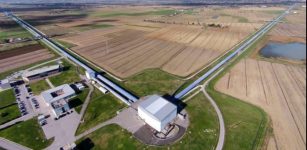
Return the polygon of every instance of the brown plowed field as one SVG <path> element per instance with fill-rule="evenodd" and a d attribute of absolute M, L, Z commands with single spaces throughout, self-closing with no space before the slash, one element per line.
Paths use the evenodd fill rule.
<path fill-rule="evenodd" d="M 158 29 L 152 32 L 120 28 L 98 29 L 86 31 L 73 36 L 62 38 L 62 40 L 79 45 L 71 49 L 74 51 L 107 70 L 120 77 L 125 78 L 149 68 L 159 68 L 170 73 L 180 76 L 187 76 L 191 74 L 212 61 L 226 51 L 230 49 L 245 38 L 249 34 L 253 32 L 260 25 L 245 24 L 241 24 L 233 24 L 230 28 L 221 30 L 217 29 L 210 29 L 206 30 L 194 27 L 177 26 L 173 25 L 162 29 Z M 241 32 L 237 29 L 246 25 L 247 30 Z"/>
<path fill-rule="evenodd" d="M 0 53 L 0 73 L 3 72 L 17 68 L 28 65 L 34 63 L 44 60 L 54 57 L 54 54 L 50 53 L 47 49 L 43 49 L 40 45 L 31 45 L 33 46 L 28 46 L 7 51 Z"/>
<path fill-rule="evenodd" d="M 297 37 L 306 38 L 306 24 L 288 24 L 280 23 L 282 24 L 278 24 L 270 33 L 270 35 L 280 36 L 284 36 Z"/>
<path fill-rule="evenodd" d="M 258 61 L 253 59 L 246 59 L 241 61 L 223 77 L 219 80 L 215 87 L 217 90 L 259 106 L 263 108 L 271 117 L 273 123 L 274 133 L 276 140 L 277 149 L 291 150 L 298 149 L 306 149 L 306 69 L 304 68 L 262 61 Z M 274 145 L 270 141 L 270 146 Z"/>

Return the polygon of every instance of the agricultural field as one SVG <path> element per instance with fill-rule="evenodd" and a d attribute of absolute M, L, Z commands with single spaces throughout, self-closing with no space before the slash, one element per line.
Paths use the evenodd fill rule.
<path fill-rule="evenodd" d="M 6 51 L 0 52 L 0 73 L 4 72 L 17 68 L 28 65 L 45 60 L 49 59 L 55 56 L 55 55 L 46 49 L 39 45 L 29 45 L 31 46 L 27 46 Z"/>
<path fill-rule="evenodd" d="M 114 75 L 121 78 L 126 78 L 139 73 L 147 69 L 160 69 L 177 76 L 184 77 L 191 75 L 207 65 L 215 59 L 234 47 L 257 30 L 268 21 L 272 19 L 282 12 L 287 7 L 283 6 L 259 7 L 255 6 L 233 7 L 216 6 L 204 7 L 172 6 L 101 6 L 97 7 L 90 7 L 83 9 L 63 9 L 38 11 L 36 10 L 16 13 L 24 19 L 56 40 L 66 42 L 66 44 L 72 45 L 71 50 Z"/>
<path fill-rule="evenodd" d="M 164 25 L 161 22 L 151 22 L 144 20 L 143 23 L 137 26 L 133 26 L 133 22 L 141 18 L 160 17 L 176 17 L 176 15 L 158 15 L 154 16 L 149 13 L 143 13 L 137 12 L 134 14 L 129 14 L 109 12 L 109 15 L 97 14 L 91 16 L 107 19 L 110 21 L 115 21 L 119 24 L 105 29 L 96 29 L 79 32 L 73 35 L 60 38 L 60 40 L 77 45 L 71 49 L 97 65 L 109 71 L 116 76 L 123 78 L 127 78 L 144 70 L 152 68 L 158 68 L 172 74 L 183 77 L 187 76 L 195 72 L 226 52 L 260 28 L 266 21 L 244 22 L 244 23 L 231 19 L 227 21 L 216 21 L 210 25 L 185 25 L 173 23 L 167 24 L 164 27 L 156 25 Z M 199 15 L 201 14 L 185 10 L 181 12 L 174 11 L 182 15 Z M 265 8 L 257 10 L 253 7 L 252 13 L 258 12 L 263 15 L 261 12 Z M 283 10 L 284 8 L 274 8 L 266 8 L 271 11 Z M 279 14 L 269 13 L 264 13 L 271 18 Z M 122 16 L 128 16 L 128 18 L 134 20 L 129 23 L 128 20 L 122 19 Z M 212 13 L 217 12 L 216 8 L 211 8 Z M 224 13 L 235 13 L 230 11 L 225 11 Z M 148 31 L 141 28 L 150 28 Z M 242 8 L 242 12 L 248 11 Z M 124 21 L 125 24 L 118 25 Z M 142 20 L 137 21 L 142 23 Z M 206 22 L 209 24 L 213 22 Z"/>
<path fill-rule="evenodd" d="M 304 149 L 306 140 L 306 67 L 299 67 L 274 63 L 247 58 L 242 60 L 219 80 L 214 88 L 219 91 L 256 105 L 262 108 L 271 116 L 275 138 L 275 141 L 273 138 L 269 141 L 269 145 L 274 147 L 274 142 L 278 149 Z"/>
<path fill-rule="evenodd" d="M 278 41 L 283 42 L 294 41 L 304 43 L 306 43 L 306 8 L 299 6 L 299 7 L 291 11 L 289 15 L 286 16 L 282 23 L 279 23 L 270 33 L 270 35 Z"/>

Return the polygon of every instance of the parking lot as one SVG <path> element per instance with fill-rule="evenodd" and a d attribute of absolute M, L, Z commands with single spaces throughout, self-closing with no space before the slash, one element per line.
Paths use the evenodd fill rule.
<path fill-rule="evenodd" d="M 20 110 L 22 116 L 24 116 L 28 114 L 33 113 L 34 111 L 33 107 L 30 101 L 33 97 L 33 95 L 30 89 L 24 84 L 20 84 L 22 85 L 15 85 L 13 88 L 15 93 L 16 99 L 16 101 Z"/>

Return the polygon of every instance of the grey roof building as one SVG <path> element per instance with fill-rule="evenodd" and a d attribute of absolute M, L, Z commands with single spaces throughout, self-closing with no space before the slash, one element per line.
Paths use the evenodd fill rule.
<path fill-rule="evenodd" d="M 173 121 L 176 118 L 177 114 L 177 106 L 162 97 L 158 95 L 152 95 L 139 104 L 138 109 L 138 113 L 139 115 L 145 122 L 156 130 L 160 132 L 166 127 L 166 125 Z"/>

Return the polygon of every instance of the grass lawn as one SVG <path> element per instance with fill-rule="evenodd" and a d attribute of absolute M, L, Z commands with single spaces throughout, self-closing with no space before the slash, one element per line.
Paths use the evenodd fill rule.
<path fill-rule="evenodd" d="M 77 134 L 79 134 L 90 128 L 95 126 L 115 116 L 117 111 L 126 106 L 125 104 L 109 93 L 110 94 L 102 94 L 99 90 L 95 89 L 91 96 L 91 100 L 86 111 L 84 115 L 84 123 L 80 124 L 77 131 Z"/>
<path fill-rule="evenodd" d="M 21 116 L 19 115 L 21 115 L 18 107 L 17 104 L 16 104 L 3 108 L 0 109 L 0 124 L 3 124 L 19 117 Z"/>
<path fill-rule="evenodd" d="M 175 92 L 178 87 L 184 83 L 184 81 L 180 79 L 180 78 L 157 69 L 150 69 L 143 72 L 142 73 L 129 78 L 123 83 L 118 83 L 121 84 L 132 92 L 141 97 L 143 96 L 147 96 L 153 94 L 158 94 L 162 95 L 167 94 L 171 94 Z"/>
<path fill-rule="evenodd" d="M 7 139 L 15 142 L 25 146 L 33 149 L 38 150 L 45 148 L 52 143 L 52 140 L 46 140 L 43 132 L 36 119 L 33 119 L 26 121 L 12 126 L 8 128 L 1 130 L 0 131 L 0 136 Z"/>
<path fill-rule="evenodd" d="M 94 150 L 114 150 L 112 149 L 121 150 L 119 149 L 131 150 L 142 149 L 146 146 L 136 140 L 129 132 L 123 129 L 119 126 L 114 124 L 102 128 L 94 132 L 87 137 L 84 138 L 76 142 L 77 146 L 78 149 L 89 150 L 89 149 Z"/>
<path fill-rule="evenodd" d="M 75 110 L 79 113 L 80 113 L 82 106 L 82 105 L 84 102 L 89 92 L 89 88 L 87 88 L 85 89 L 75 97 L 71 100 L 70 99 L 69 104 L 71 108 L 75 108 Z"/>
<path fill-rule="evenodd" d="M 170 146 L 160 147 L 150 147 L 143 144 L 139 142 L 127 131 L 116 125 L 110 125 L 102 128 L 93 133 L 86 137 L 76 142 L 78 143 L 81 149 L 85 147 L 91 147 L 90 141 L 92 142 L 93 149 L 142 149 L 146 147 L 146 149 L 168 149 L 168 147 L 172 149 L 204 149 L 209 150 L 214 148 L 217 142 L 218 128 L 218 122 L 217 117 L 214 110 L 208 101 L 207 101 L 202 93 L 200 93 L 192 99 L 188 101 L 187 107 L 187 111 L 189 112 L 190 121 L 191 123 L 187 133 L 182 139 L 182 140 Z"/>
<path fill-rule="evenodd" d="M 71 64 L 65 60 L 62 60 L 64 67 L 64 71 L 62 72 L 58 75 L 50 77 L 49 79 L 55 87 L 65 84 L 73 83 L 81 80 L 80 79 L 80 78 L 77 71 L 77 67 Z"/>
<path fill-rule="evenodd" d="M 42 92 L 51 88 L 45 80 L 44 79 L 33 83 L 30 83 L 30 87 L 34 94 L 37 95 L 38 95 Z"/>
<path fill-rule="evenodd" d="M 5 107 L 14 103 L 16 103 L 16 100 L 13 89 L 8 89 L 10 90 L 7 90 L 0 92 L 0 108 L 1 108 Z"/>
<path fill-rule="evenodd" d="M 215 99 L 223 114 L 225 120 L 226 128 L 226 140 L 224 148 L 229 150 L 248 149 L 261 149 L 266 133 L 269 127 L 269 120 L 265 112 L 261 109 L 257 107 L 232 97 L 223 94 L 212 90 L 208 90 L 211 96 Z"/>
<path fill-rule="evenodd" d="M 30 33 L 27 32 L 27 31 L 20 28 L 20 29 L 9 30 L 3 31 L 0 32 L 0 40 L 3 40 L 9 38 L 21 38 L 28 37 L 32 37 Z"/>

